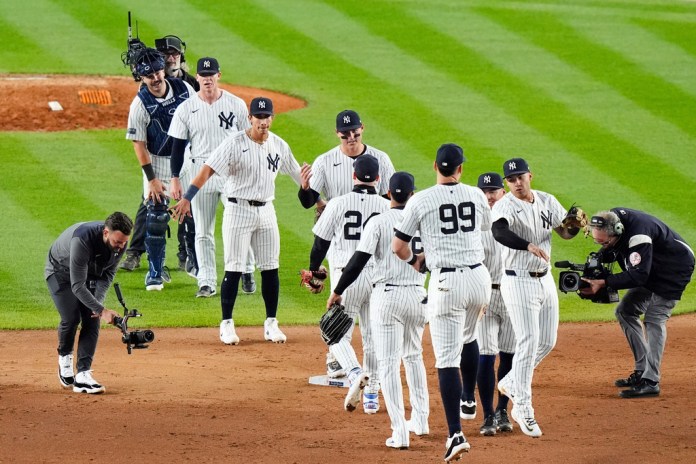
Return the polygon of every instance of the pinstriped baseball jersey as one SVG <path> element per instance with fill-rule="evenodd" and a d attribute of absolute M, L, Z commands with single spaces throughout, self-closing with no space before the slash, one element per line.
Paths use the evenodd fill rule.
<path fill-rule="evenodd" d="M 491 229 L 491 214 L 486 197 L 480 189 L 459 183 L 449 185 L 439 184 L 417 193 L 407 203 L 403 213 L 403 219 L 396 229 L 412 238 L 419 230 L 428 266 L 431 269 L 446 267 L 458 268 L 483 262 L 484 256 L 481 231 Z"/>
<path fill-rule="evenodd" d="M 567 212 L 554 196 L 543 191 L 531 190 L 535 199 L 532 203 L 518 199 L 510 191 L 495 204 L 492 211 L 493 222 L 501 218 L 506 219 L 509 225 L 509 229 L 523 239 L 536 245 L 543 250 L 550 258 L 551 254 L 551 238 L 553 229 L 559 227 Z M 514 270 L 545 271 L 548 267 L 548 263 L 526 250 L 517 250 L 502 246 L 503 250 L 502 256 L 505 269 Z"/>
<path fill-rule="evenodd" d="M 299 187 L 301 182 L 299 165 L 288 144 L 274 133 L 270 132 L 266 141 L 261 144 L 252 141 L 245 131 L 241 131 L 227 138 L 213 153 L 206 162 L 216 173 L 224 177 L 228 176 L 225 182 L 225 196 L 248 200 L 266 202 L 272 201 L 275 197 L 275 180 L 279 172 L 290 175 Z"/>
<path fill-rule="evenodd" d="M 323 195 L 327 201 L 350 192 L 353 187 L 353 167 L 354 159 L 342 153 L 340 145 L 317 157 L 312 166 L 312 176 L 310 180 L 310 188 Z M 388 155 L 384 152 L 365 144 L 365 154 L 369 154 L 377 158 L 379 165 L 379 173 L 380 179 L 376 188 L 379 195 L 387 194 L 389 180 L 395 171 L 394 167 Z"/>
<path fill-rule="evenodd" d="M 365 226 L 356 250 L 370 254 L 374 257 L 375 265 L 373 272 L 373 283 L 387 283 L 395 285 L 416 285 L 423 286 L 427 276 L 417 271 L 410 265 L 400 259 L 392 252 L 391 247 L 394 227 L 402 220 L 402 210 L 393 208 L 371 219 Z M 416 242 L 420 246 L 420 238 L 415 235 L 411 242 Z"/>
<path fill-rule="evenodd" d="M 369 219 L 389 209 L 389 201 L 375 194 L 370 194 L 357 186 L 358 191 L 353 191 L 347 194 L 335 198 L 328 202 L 325 210 L 315 225 L 312 230 L 315 235 L 324 240 L 331 241 L 330 251 L 331 249 L 330 261 L 333 268 L 344 267 L 353 255 L 356 249 L 365 225 Z"/>
<path fill-rule="evenodd" d="M 500 284 L 503 269 L 502 264 L 502 251 L 503 247 L 495 240 L 491 231 L 482 231 L 482 241 L 484 249 L 485 257 L 483 261 L 484 265 L 488 268 L 491 278 L 492 284 Z"/>
<path fill-rule="evenodd" d="M 206 160 L 210 155 L 223 141 L 227 136 L 250 127 L 247 108 L 245 102 L 240 98 L 222 89 L 222 96 L 210 105 L 197 94 L 180 105 L 174 114 L 173 120 L 168 132 L 170 136 L 189 141 L 189 146 L 192 158 L 196 160 Z"/>

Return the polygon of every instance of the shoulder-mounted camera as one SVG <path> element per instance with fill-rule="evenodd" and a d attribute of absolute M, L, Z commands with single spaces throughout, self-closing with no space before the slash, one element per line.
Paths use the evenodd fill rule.
<path fill-rule="evenodd" d="M 153 330 L 138 330 L 128 331 L 128 322 L 129 318 L 142 316 L 137 309 L 128 309 L 126 306 L 121 293 L 119 284 L 115 282 L 114 287 L 118 299 L 124 310 L 124 317 L 115 317 L 113 324 L 122 331 L 122 342 L 126 345 L 128 354 L 131 354 L 132 349 L 144 349 L 148 347 L 147 343 L 151 343 L 155 337 Z"/>
<path fill-rule="evenodd" d="M 600 280 L 605 279 L 612 274 L 611 267 L 611 263 L 604 263 L 601 252 L 591 252 L 588 256 L 585 264 L 577 264 L 567 261 L 557 261 L 554 267 L 571 270 L 559 272 L 559 290 L 565 293 L 576 292 L 583 299 L 589 299 L 594 303 L 615 303 L 619 301 L 619 296 L 617 291 L 605 286 L 595 294 L 586 296 L 578 292 L 582 288 L 590 287 L 582 278 L 594 280 Z"/>

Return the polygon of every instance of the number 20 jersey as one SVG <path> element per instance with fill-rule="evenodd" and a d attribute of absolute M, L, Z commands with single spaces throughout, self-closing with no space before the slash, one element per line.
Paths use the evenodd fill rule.
<path fill-rule="evenodd" d="M 459 268 L 483 262 L 485 256 L 482 240 L 481 230 L 491 230 L 491 213 L 485 196 L 479 188 L 459 183 L 439 184 L 415 194 L 406 205 L 401 223 L 397 225 L 396 230 L 412 238 L 419 230 L 427 266 L 430 270 L 445 267 Z"/>

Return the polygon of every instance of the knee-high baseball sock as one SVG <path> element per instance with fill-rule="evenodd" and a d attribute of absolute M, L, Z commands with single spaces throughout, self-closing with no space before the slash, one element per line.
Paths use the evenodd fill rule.
<path fill-rule="evenodd" d="M 272 270 L 261 271 L 261 292 L 264 300 L 267 318 L 275 318 L 277 313 L 279 294 L 279 278 L 278 269 L 270 269 Z"/>
<path fill-rule="evenodd" d="M 241 277 L 241 272 L 236 272 L 226 271 L 221 286 L 221 298 L 222 320 L 232 319 L 233 310 L 238 292 L 238 284 Z"/>
<path fill-rule="evenodd" d="M 480 399 L 484 414 L 484 418 L 494 413 L 493 403 L 495 387 L 495 355 L 480 355 L 479 361 L 477 381 Z"/>
<path fill-rule="evenodd" d="M 475 401 L 475 389 L 477 378 L 479 359 L 479 349 L 477 341 L 474 341 L 463 345 L 460 365 L 462 380 L 462 401 Z"/>
<path fill-rule="evenodd" d="M 446 418 L 448 425 L 450 438 L 456 433 L 461 431 L 460 410 L 460 401 L 462 388 L 460 368 L 442 368 L 438 370 L 438 375 L 440 391 Z"/>
<path fill-rule="evenodd" d="M 512 361 L 515 353 L 507 353 L 501 351 L 499 354 L 499 364 L 498 368 L 497 375 L 498 380 L 502 379 L 512 368 Z M 498 403 L 497 410 L 508 409 L 508 404 L 509 398 L 506 396 L 498 393 Z"/>

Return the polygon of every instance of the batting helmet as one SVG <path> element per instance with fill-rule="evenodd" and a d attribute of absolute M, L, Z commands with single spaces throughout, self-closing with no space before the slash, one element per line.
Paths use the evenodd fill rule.
<path fill-rule="evenodd" d="M 156 49 L 150 48 L 145 48 L 138 53 L 135 58 L 135 69 L 138 75 L 142 76 L 146 76 L 154 73 L 163 70 L 165 66 L 165 62 L 164 55 Z"/>

